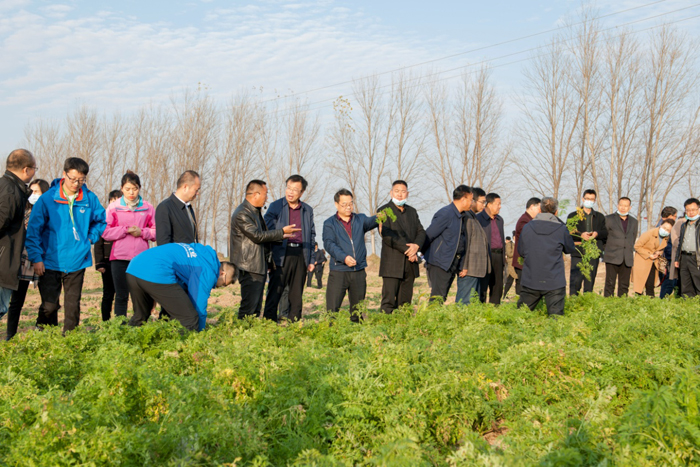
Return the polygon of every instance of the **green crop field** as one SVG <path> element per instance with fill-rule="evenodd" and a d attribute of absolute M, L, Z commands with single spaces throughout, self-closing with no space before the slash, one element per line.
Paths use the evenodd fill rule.
<path fill-rule="evenodd" d="M 459 306 L 421 303 L 390 316 L 368 311 L 364 324 L 350 324 L 346 311 L 333 320 L 322 313 L 286 327 L 259 321 L 237 321 L 234 308 L 223 308 L 205 333 L 184 333 L 177 323 L 156 322 L 137 329 L 112 321 L 102 325 L 93 318 L 63 338 L 59 329 L 23 333 L 0 347 L 0 464 L 21 466 L 99 465 L 227 465 L 231 466 L 440 465 L 458 466 L 579 465 L 697 465 L 700 461 L 699 371 L 700 301 L 664 300 L 641 298 L 606 299 L 593 295 L 567 301 L 566 316 L 558 320 L 548 319 L 542 310 L 533 313 L 510 304 Z"/>

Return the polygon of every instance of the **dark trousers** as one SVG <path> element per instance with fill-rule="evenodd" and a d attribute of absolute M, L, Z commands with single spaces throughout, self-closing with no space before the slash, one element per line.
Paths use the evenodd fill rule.
<path fill-rule="evenodd" d="M 652 297 L 655 297 L 655 291 L 654 293 L 656 277 L 657 272 L 655 264 L 652 264 L 651 269 L 647 278 L 645 285 L 645 295 Z"/>
<path fill-rule="evenodd" d="M 114 308 L 115 316 L 127 316 L 127 311 L 129 296 L 129 287 L 126 278 L 126 271 L 129 265 L 130 261 L 122 260 L 111 260 L 111 268 L 114 285 L 115 295 L 116 293 Z"/>
<path fill-rule="evenodd" d="M 243 319 L 247 316 L 259 317 L 262 307 L 263 295 L 266 279 L 266 275 L 253 273 L 247 271 L 239 270 L 239 281 L 241 288 L 241 301 L 238 315 L 239 319 Z"/>
<path fill-rule="evenodd" d="M 604 290 L 604 297 L 609 297 L 613 296 L 616 282 L 618 287 L 617 292 L 618 297 L 628 296 L 632 267 L 628 267 L 623 263 L 619 265 L 614 265 L 609 263 L 605 263 L 606 270 L 606 274 Z"/>
<path fill-rule="evenodd" d="M 592 268 L 590 281 L 586 280 L 577 265 L 583 261 L 581 257 L 571 256 L 570 274 L 569 295 L 578 295 L 583 284 L 583 292 L 593 292 L 594 283 L 597 273 L 599 263 L 599 259 L 594 259 L 590 261 Z"/>
<path fill-rule="evenodd" d="M 319 265 L 316 265 L 314 271 L 308 272 L 307 277 L 307 287 L 312 287 L 312 278 L 315 276 L 317 283 L 317 288 L 320 289 L 323 287 L 322 283 L 322 279 L 324 268 L 323 264 Z"/>
<path fill-rule="evenodd" d="M 17 291 L 13 291 L 9 304 L 7 316 L 7 327 L 6 340 L 10 340 L 17 332 L 22 309 L 25 301 L 29 285 L 29 281 L 24 280 L 20 280 Z"/>
<path fill-rule="evenodd" d="M 517 277 L 515 281 L 515 290 L 517 295 L 520 295 L 521 291 L 521 287 L 522 269 L 515 268 L 516 273 Z"/>
<path fill-rule="evenodd" d="M 563 315 L 566 296 L 566 287 L 549 291 L 540 291 L 521 286 L 521 293 L 518 302 L 518 307 L 525 305 L 531 310 L 534 310 L 543 297 L 544 298 L 548 314 L 551 315 Z"/>
<path fill-rule="evenodd" d="M 413 264 L 405 260 L 404 278 L 383 277 L 381 309 L 384 313 L 391 314 L 395 310 L 405 304 L 410 304 L 412 301 L 415 278 Z"/>
<path fill-rule="evenodd" d="M 366 293 L 366 272 L 364 269 L 359 271 L 330 271 L 328 281 L 326 292 L 326 307 L 328 311 L 337 312 L 340 308 L 347 292 L 350 304 L 351 321 L 356 322 L 360 322 L 360 317 L 356 309 L 358 304 L 365 299 Z"/>
<path fill-rule="evenodd" d="M 264 317 L 273 321 L 278 321 L 278 308 L 283 291 L 287 286 L 289 289 L 288 295 L 289 305 L 288 319 L 292 321 L 297 321 L 301 319 L 303 303 L 302 301 L 304 285 L 307 269 L 304 259 L 302 248 L 295 248 L 287 247 L 283 265 L 277 268 L 271 273 L 264 310 Z"/>
<path fill-rule="evenodd" d="M 680 254 L 679 275 L 681 293 L 683 297 L 692 298 L 700 295 L 700 268 L 698 268 L 695 255 Z"/>
<path fill-rule="evenodd" d="M 150 316 L 155 301 L 168 308 L 170 317 L 180 322 L 182 326 L 189 330 L 198 330 L 199 316 L 189 296 L 179 284 L 159 284 L 143 280 L 127 273 L 126 279 L 132 299 L 134 314 L 129 322 L 130 326 L 141 326 Z"/>
<path fill-rule="evenodd" d="M 504 299 L 507 295 L 513 284 L 515 280 L 511 275 L 506 272 L 506 276 L 503 294 Z"/>
<path fill-rule="evenodd" d="M 431 288 L 431 294 L 430 301 L 433 301 L 437 297 L 442 297 L 443 301 L 446 299 L 457 272 L 455 267 L 451 267 L 449 271 L 444 270 L 438 266 L 429 264 L 427 266 L 427 272 L 428 278 Z"/>
<path fill-rule="evenodd" d="M 112 272 L 111 263 L 108 263 L 105 267 L 105 271 L 102 275 L 103 293 L 101 303 L 101 311 L 102 321 L 108 321 L 111 317 L 112 308 L 115 296 L 115 290 Z"/>
<path fill-rule="evenodd" d="M 666 274 L 660 277 L 661 282 L 660 289 L 660 298 L 663 298 L 667 296 L 675 293 L 675 289 L 677 285 L 677 279 L 672 279 L 674 280 L 669 279 L 669 271 L 667 270 Z"/>
<path fill-rule="evenodd" d="M 83 269 L 70 273 L 64 273 L 60 271 L 46 270 L 44 274 L 39 281 L 39 288 L 41 299 L 38 316 L 36 324 L 40 327 L 46 325 L 58 325 L 58 311 L 60 307 L 59 299 L 63 288 L 64 294 L 64 310 L 65 314 L 63 332 L 72 330 L 79 325 L 80 317 L 80 304 L 85 270 Z"/>
<path fill-rule="evenodd" d="M 480 295 L 480 301 L 485 304 L 487 297 L 487 288 L 488 290 L 488 302 L 494 304 L 500 304 L 503 295 L 504 271 L 503 252 L 494 252 L 493 249 L 490 253 L 491 269 L 491 273 L 484 278 L 482 280 Z"/>

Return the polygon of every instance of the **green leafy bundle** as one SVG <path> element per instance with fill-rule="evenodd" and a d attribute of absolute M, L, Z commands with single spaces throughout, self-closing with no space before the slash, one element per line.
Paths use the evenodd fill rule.
<path fill-rule="evenodd" d="M 578 266 L 586 280 L 590 281 L 593 268 L 590 262 L 599 258 L 600 259 L 601 251 L 598 247 L 595 239 L 583 240 L 582 238 L 580 245 L 577 246 L 577 250 L 580 252 L 582 259 Z M 580 233 L 577 228 L 577 224 L 584 219 L 584 212 L 582 208 L 577 207 L 577 215 L 568 219 L 566 223 L 567 228 L 572 235 Z"/>
<path fill-rule="evenodd" d="M 381 225 L 385 222 L 386 222 L 388 218 L 395 222 L 397 218 L 393 211 L 390 207 L 388 207 L 378 212 L 376 216 L 376 220 L 377 224 Z"/>

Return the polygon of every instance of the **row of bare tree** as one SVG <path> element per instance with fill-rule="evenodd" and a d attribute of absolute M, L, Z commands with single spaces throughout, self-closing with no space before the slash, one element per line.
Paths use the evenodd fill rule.
<path fill-rule="evenodd" d="M 643 42 L 632 33 L 603 33 L 594 19 L 587 17 L 550 42 L 530 60 L 524 75 L 523 93 L 513 99 L 519 110 L 510 124 L 505 117 L 505 98 L 497 91 L 489 65 L 465 69 L 456 85 L 434 72 L 422 74 L 395 73 L 387 84 L 374 75 L 354 81 L 351 95 L 335 99 L 332 115 L 321 123 L 321 114 L 297 98 L 285 106 L 263 100 L 257 92 L 240 92 L 225 103 L 216 102 L 205 90 L 185 91 L 164 104 L 146 106 L 134 114 L 106 116 L 86 105 L 77 107 L 64 121 L 37 120 L 26 127 L 26 146 L 36 154 L 45 177 L 58 176 L 67 155 L 82 157 L 92 165 L 88 185 L 106 200 L 109 191 L 118 187 L 121 176 L 128 168 L 141 175 L 145 197 L 155 204 L 169 196 L 178 175 L 188 168 L 203 175 L 202 193 L 195 202 L 204 240 L 218 250 L 227 248 L 231 213 L 242 200 L 245 183 L 254 177 L 267 180 L 272 200 L 283 196 L 286 176 L 300 172 L 310 183 L 304 199 L 328 214 L 332 208 L 331 194 L 342 185 L 356 193 L 356 209 L 372 213 L 386 201 L 392 179 L 406 179 L 413 193 L 412 204 L 425 207 L 451 201 L 452 188 L 461 183 L 515 197 L 534 195 L 579 199 L 583 190 L 591 186 L 598 191 L 600 209 L 612 213 L 619 196 L 632 197 L 639 216 L 653 223 L 655 214 L 673 193 L 691 194 L 696 191 L 700 142 L 695 44 L 680 32 L 667 28 L 658 29 Z"/>

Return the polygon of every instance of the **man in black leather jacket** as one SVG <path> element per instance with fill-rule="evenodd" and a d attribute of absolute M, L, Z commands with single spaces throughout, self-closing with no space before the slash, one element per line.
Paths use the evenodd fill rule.
<path fill-rule="evenodd" d="M 238 315 L 241 320 L 246 316 L 259 316 L 262 306 L 263 293 L 268 270 L 274 267 L 271 256 L 270 243 L 281 241 L 299 230 L 293 225 L 286 226 L 282 229 L 268 230 L 261 214 L 261 208 L 265 205 L 267 198 L 267 187 L 265 182 L 261 180 L 253 180 L 248 183 L 245 190 L 246 196 L 244 202 L 237 207 L 232 216 L 231 222 L 230 259 L 239 271 L 238 279 L 241 286 L 241 301 Z M 276 321 L 276 317 L 263 316 Z"/>

